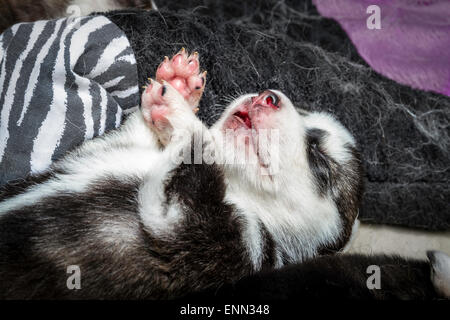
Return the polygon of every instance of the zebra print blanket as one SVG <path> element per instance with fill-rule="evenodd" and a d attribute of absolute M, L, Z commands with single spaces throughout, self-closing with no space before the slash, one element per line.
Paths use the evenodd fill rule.
<path fill-rule="evenodd" d="M 86 139 L 90 139 L 118 126 L 124 110 L 132 108 L 139 104 L 139 96 L 136 61 L 128 39 L 120 29 L 103 15 L 94 17 L 72 18 L 14 25 L 0 36 L 0 186 L 13 179 L 22 178 L 31 172 L 36 173 L 45 171 L 52 162 Z"/>

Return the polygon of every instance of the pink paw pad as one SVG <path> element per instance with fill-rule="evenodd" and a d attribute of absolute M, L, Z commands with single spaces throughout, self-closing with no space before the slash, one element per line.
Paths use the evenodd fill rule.
<path fill-rule="evenodd" d="M 159 82 L 166 81 L 182 95 L 192 108 L 195 108 L 198 104 L 203 92 L 206 82 L 206 71 L 200 74 L 199 57 L 197 51 L 190 55 L 189 56 L 184 47 L 182 50 L 170 59 L 167 56 L 158 68 L 156 74 L 156 80 Z"/>
<path fill-rule="evenodd" d="M 153 122 L 153 124 L 157 124 L 159 122 L 165 122 L 167 118 L 168 113 L 168 109 L 166 106 L 162 105 L 153 105 L 153 106 L 150 111 L 150 115 Z"/>
<path fill-rule="evenodd" d="M 163 98 L 166 88 L 163 84 L 156 83 L 151 79 L 149 78 L 150 83 L 149 85 L 145 87 L 145 91 L 142 98 L 143 100 L 143 104 L 146 105 L 150 106 L 156 104 L 162 104 L 163 102 Z"/>
<path fill-rule="evenodd" d="M 167 88 L 166 86 L 156 82 L 150 79 L 150 84 L 146 87 L 145 91 L 142 96 L 142 109 L 145 120 L 152 125 L 158 127 L 164 127 L 167 123 L 167 117 L 170 111 L 169 106 L 165 103 L 164 98 Z"/>

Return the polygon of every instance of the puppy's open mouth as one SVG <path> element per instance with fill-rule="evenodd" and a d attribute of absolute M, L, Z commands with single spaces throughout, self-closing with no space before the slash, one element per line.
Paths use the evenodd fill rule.
<path fill-rule="evenodd" d="M 248 129 L 252 129 L 252 124 L 251 120 L 247 111 L 237 111 L 232 115 L 245 125 Z"/>

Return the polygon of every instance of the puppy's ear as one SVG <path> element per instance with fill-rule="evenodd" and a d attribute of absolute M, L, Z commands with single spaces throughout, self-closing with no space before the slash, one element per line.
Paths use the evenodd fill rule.
<path fill-rule="evenodd" d="M 438 251 L 428 251 L 427 256 L 429 260 L 431 269 L 431 279 L 434 286 L 437 292 L 445 298 L 450 299 L 450 256 L 442 252 Z"/>

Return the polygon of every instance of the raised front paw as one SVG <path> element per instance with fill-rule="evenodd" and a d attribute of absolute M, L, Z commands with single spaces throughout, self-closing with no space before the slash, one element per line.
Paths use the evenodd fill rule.
<path fill-rule="evenodd" d="M 198 106 L 206 84 L 206 76 L 207 72 L 200 73 L 198 52 L 195 52 L 189 56 L 186 50 L 183 47 L 180 52 L 175 55 L 170 60 L 167 56 L 158 68 L 156 74 L 156 80 L 159 82 L 165 81 L 171 84 L 185 99 L 192 110 L 196 111 L 197 106 Z"/>
<path fill-rule="evenodd" d="M 160 83 L 150 79 L 150 83 L 147 87 L 142 96 L 141 110 L 145 121 L 156 133 L 162 145 L 167 145 L 171 140 L 175 130 L 184 129 L 189 122 L 196 120 L 195 116 L 187 102 L 173 86 L 166 82 Z"/>

